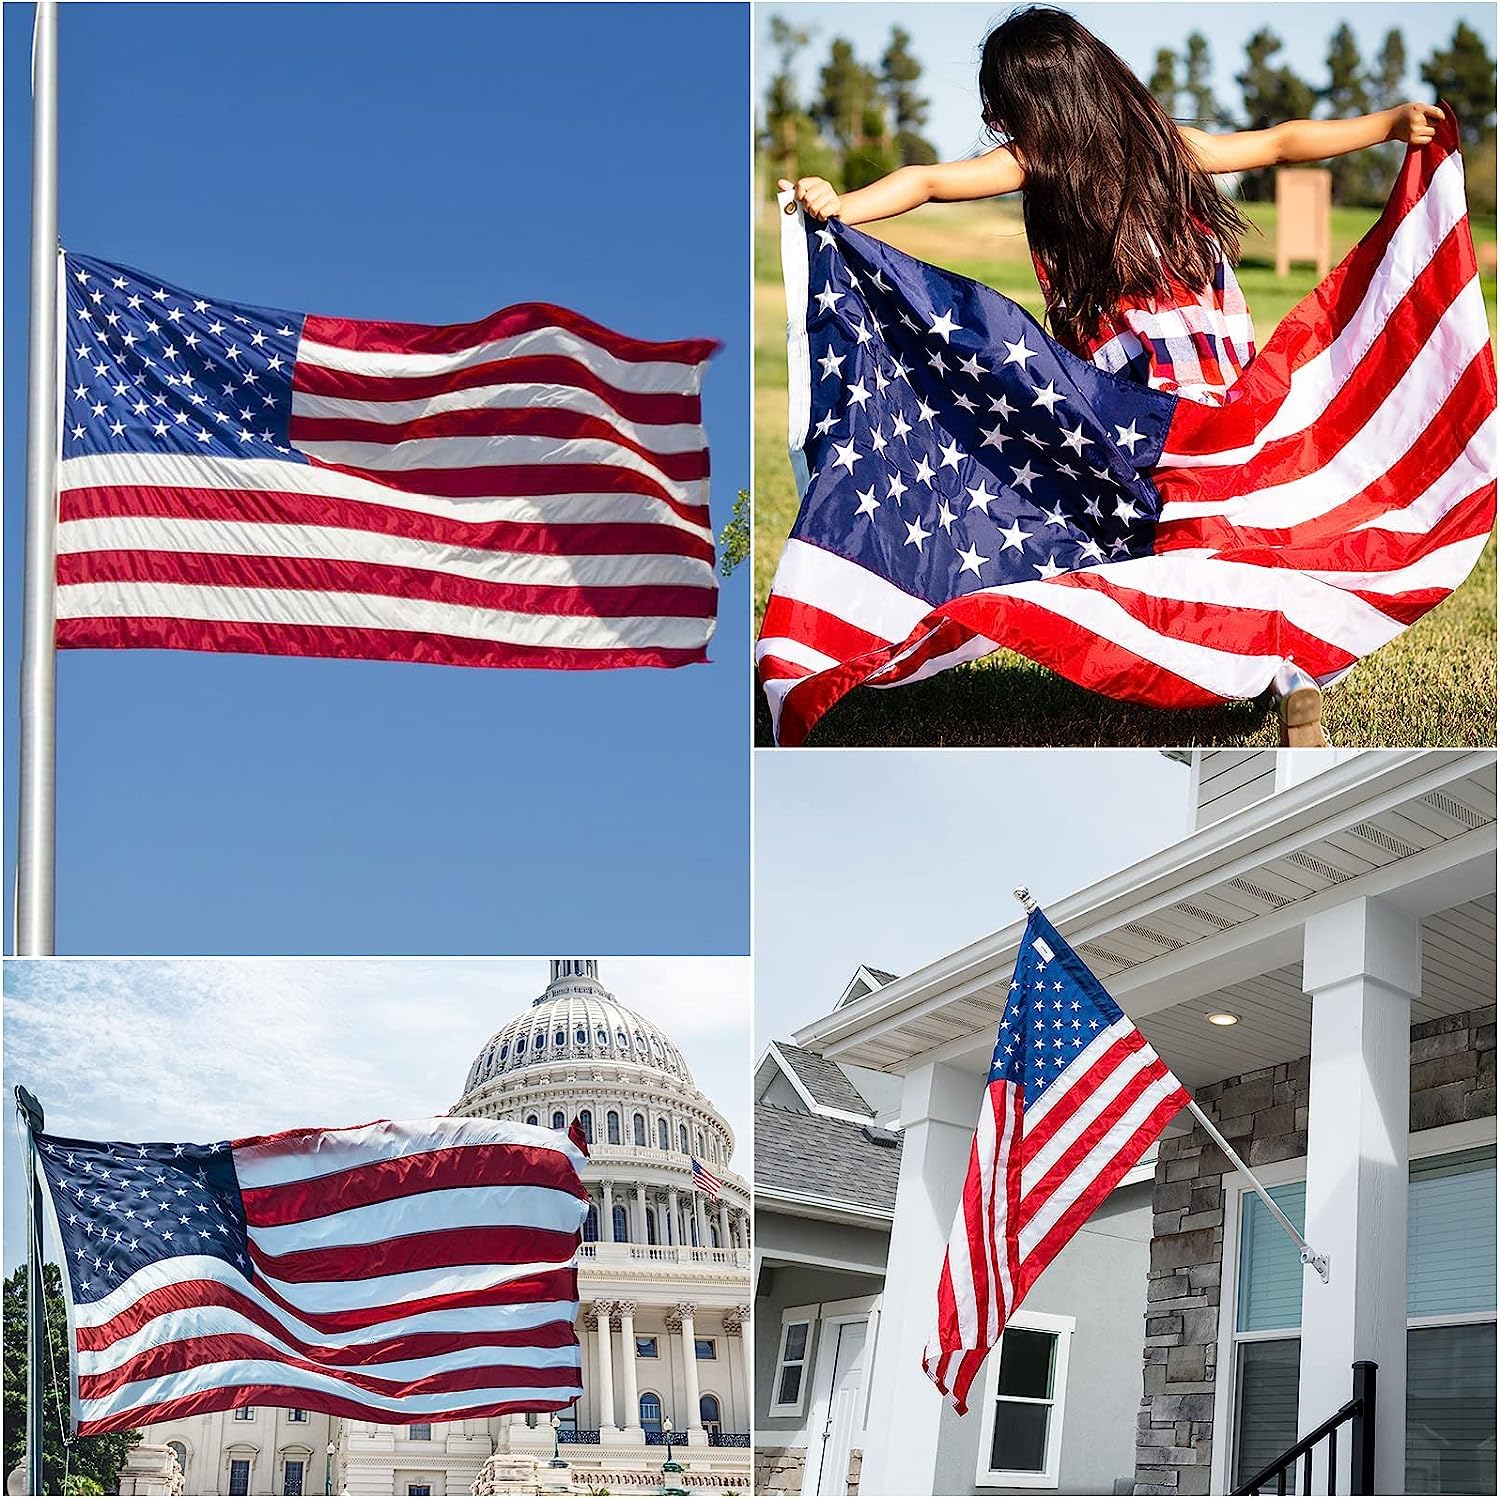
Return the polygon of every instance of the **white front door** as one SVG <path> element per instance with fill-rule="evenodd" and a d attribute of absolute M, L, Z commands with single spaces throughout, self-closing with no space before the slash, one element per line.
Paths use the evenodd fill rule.
<path fill-rule="evenodd" d="M 856 1429 L 863 1387 L 866 1341 L 868 1325 L 865 1319 L 838 1322 L 825 1328 L 835 1337 L 830 1384 L 823 1427 L 811 1433 L 815 1459 L 818 1463 L 815 1493 L 841 1495 L 846 1494 L 850 1455 Z"/>

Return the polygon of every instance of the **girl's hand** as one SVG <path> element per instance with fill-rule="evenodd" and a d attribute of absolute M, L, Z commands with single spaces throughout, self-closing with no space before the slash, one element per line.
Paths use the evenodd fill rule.
<path fill-rule="evenodd" d="M 825 179 L 807 176 L 794 183 L 785 179 L 778 180 L 778 188 L 784 192 L 792 192 L 796 201 L 810 215 L 820 220 L 840 217 L 842 207 L 840 196 Z"/>
<path fill-rule="evenodd" d="M 1411 102 L 1396 107 L 1389 111 L 1389 128 L 1387 140 L 1403 142 L 1416 146 L 1423 146 L 1434 140 L 1436 123 L 1443 119 L 1443 110 L 1435 105 Z"/>

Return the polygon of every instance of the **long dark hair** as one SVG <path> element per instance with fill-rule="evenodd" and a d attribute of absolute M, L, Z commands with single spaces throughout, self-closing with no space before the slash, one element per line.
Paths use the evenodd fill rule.
<path fill-rule="evenodd" d="M 1169 115 L 1121 59 L 1067 12 L 1036 5 L 1014 12 L 988 35 L 983 46 L 979 79 L 986 127 L 1012 147 L 1026 173 L 1023 213 L 1028 239 L 1045 275 L 1052 329 L 1061 341 L 1080 350 L 1124 301 L 1165 296 L 1174 283 L 1198 291 L 1212 282 L 1216 267 L 1215 241 L 1229 261 L 1235 262 L 1247 223 L 1197 162 Z"/>

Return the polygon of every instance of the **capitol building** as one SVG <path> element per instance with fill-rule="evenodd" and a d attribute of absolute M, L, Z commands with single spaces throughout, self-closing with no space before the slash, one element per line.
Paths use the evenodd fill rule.
<path fill-rule="evenodd" d="M 521 1492 L 660 1492 L 668 1431 L 684 1470 L 674 1484 L 694 1492 L 746 1492 L 749 1486 L 752 1359 L 750 1316 L 750 1184 L 731 1169 L 735 1138 L 725 1119 L 696 1085 L 681 1052 L 660 1028 L 605 990 L 594 959 L 552 960 L 549 985 L 528 1010 L 509 1021 L 480 1048 L 451 1114 L 512 1119 L 563 1130 L 577 1117 L 589 1140 L 590 1158 L 583 1176 L 591 1199 L 578 1266 L 584 1395 L 555 1432 L 549 1416 L 519 1415 L 402 1426 L 359 1422 L 309 1411 L 259 1407 L 201 1415 L 148 1427 L 122 1476 L 121 1493 L 428 1495 Z M 693 1185 L 694 1157 L 723 1185 L 717 1201 Z M 567 1468 L 551 1467 L 555 1437 Z"/>

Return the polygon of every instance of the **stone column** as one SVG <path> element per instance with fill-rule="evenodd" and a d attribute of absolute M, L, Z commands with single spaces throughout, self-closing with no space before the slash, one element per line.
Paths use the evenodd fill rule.
<path fill-rule="evenodd" d="M 960 1197 L 985 1080 L 984 1072 L 969 1072 L 944 1063 L 930 1063 L 905 1074 L 902 1097 L 903 1147 L 885 1281 L 884 1323 L 868 1376 L 871 1390 L 861 1484 L 864 1492 L 878 1494 L 933 1493 L 942 1403 L 921 1366 L 921 1351 L 931 1334 L 938 1279 L 956 1207 Z"/>
<path fill-rule="evenodd" d="M 599 1373 L 599 1386 L 596 1399 L 602 1443 L 606 1432 L 612 1433 L 616 1430 L 611 1348 L 611 1319 L 615 1304 L 608 1301 L 595 1301 L 593 1309 L 596 1328 L 597 1361 Z"/>
<path fill-rule="evenodd" d="M 721 1199 L 718 1204 L 717 1214 L 721 1249 L 727 1250 L 733 1247 L 730 1230 L 729 1216 L 727 1204 Z"/>
<path fill-rule="evenodd" d="M 723 1324 L 726 1335 L 738 1337 L 739 1353 L 742 1363 L 742 1378 L 744 1390 L 745 1412 L 743 1419 L 747 1432 L 753 1425 L 754 1397 L 754 1352 L 752 1336 L 751 1311 L 747 1304 L 732 1308 L 724 1313 Z M 726 1409 L 725 1414 L 727 1426 L 729 1413 Z"/>
<path fill-rule="evenodd" d="M 701 1418 L 699 1381 L 696 1360 L 694 1315 L 696 1310 L 696 1303 L 682 1302 L 676 1304 L 669 1313 L 667 1323 L 670 1330 L 680 1331 L 684 1371 L 685 1398 L 688 1405 L 685 1438 L 685 1444 L 702 1446 L 708 1442 Z"/>
<path fill-rule="evenodd" d="M 668 1209 L 666 1243 L 676 1245 L 680 1239 L 679 1196 L 676 1187 L 669 1187 L 667 1193 Z"/>
<path fill-rule="evenodd" d="M 621 1427 L 625 1434 L 639 1444 L 644 1444 L 644 1436 L 640 1422 L 634 1323 L 635 1301 L 625 1300 L 617 1303 L 620 1323 L 622 1394 L 625 1417 Z"/>
<path fill-rule="evenodd" d="M 701 1249 L 707 1249 L 710 1245 L 703 1194 L 695 1192 L 693 1198 L 693 1213 L 697 1231 L 697 1246 Z"/>
<path fill-rule="evenodd" d="M 649 1234 L 647 1226 L 647 1216 L 648 1210 L 644 1185 L 637 1183 L 635 1190 L 636 1202 L 638 1215 L 637 1232 L 634 1241 L 644 1244 L 649 1243 Z"/>
<path fill-rule="evenodd" d="M 1304 1268 L 1298 1416 L 1298 1434 L 1307 1432 L 1338 1410 L 1351 1396 L 1351 1363 L 1364 1358 L 1379 1364 L 1374 1490 L 1398 1491 L 1405 1479 L 1405 1408 L 1408 1156 L 1411 1006 L 1421 987 L 1421 937 L 1415 917 L 1380 900 L 1363 897 L 1311 916 L 1304 929 L 1303 987 L 1312 1001 L 1305 1236 L 1314 1251 L 1329 1257 L 1329 1283 Z M 1349 1441 L 1340 1441 L 1337 1491 L 1349 1492 Z M 1326 1490 L 1324 1450 L 1321 1446 L 1314 1473 L 1315 1488 Z"/>
<path fill-rule="evenodd" d="M 603 1218 L 600 1235 L 601 1239 L 606 1242 L 614 1242 L 613 1191 L 611 1181 L 606 1180 L 601 1183 L 603 1199 Z"/>

